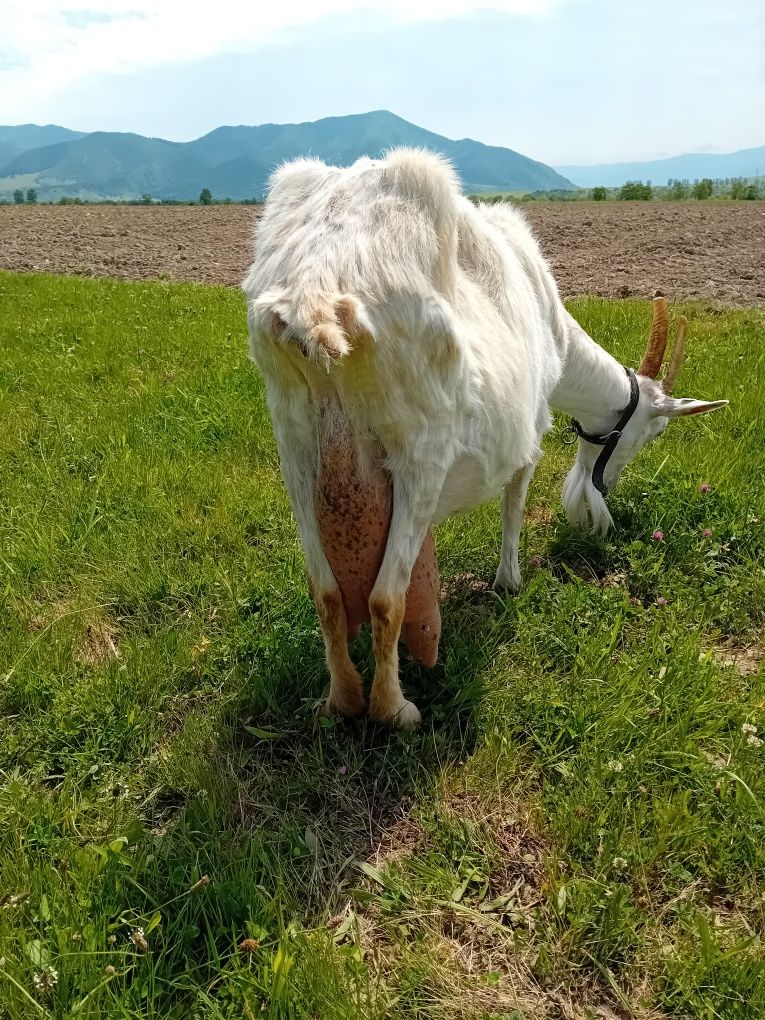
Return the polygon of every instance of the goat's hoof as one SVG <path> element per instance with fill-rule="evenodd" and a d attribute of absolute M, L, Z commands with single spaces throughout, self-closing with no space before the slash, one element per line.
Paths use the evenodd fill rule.
<path fill-rule="evenodd" d="M 510 575 L 498 573 L 492 587 L 493 591 L 500 594 L 507 593 L 516 593 L 522 588 L 522 580 L 520 575 Z"/>
<path fill-rule="evenodd" d="M 338 714 L 349 717 L 360 715 L 366 710 L 366 704 L 363 692 L 359 691 L 357 695 L 347 691 L 340 697 L 330 694 L 319 708 L 318 715 L 324 717 L 334 716 Z"/>
<path fill-rule="evenodd" d="M 411 702 L 405 701 L 402 707 L 391 721 L 396 727 L 405 730 L 411 730 L 417 728 L 421 722 L 421 715 L 417 707 Z"/>
<path fill-rule="evenodd" d="M 404 700 L 401 704 L 393 709 L 387 708 L 380 710 L 373 703 L 370 707 L 370 716 L 376 721 L 404 730 L 412 730 L 419 726 L 421 719 L 420 713 L 416 706 L 411 702 Z"/>

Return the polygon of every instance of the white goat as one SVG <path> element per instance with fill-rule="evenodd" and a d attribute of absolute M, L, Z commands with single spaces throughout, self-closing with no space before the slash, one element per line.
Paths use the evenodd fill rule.
<path fill-rule="evenodd" d="M 351 436 L 361 465 L 382 462 L 393 484 L 393 510 L 383 561 L 369 599 L 375 667 L 369 710 L 373 718 L 409 728 L 420 720 L 418 709 L 404 698 L 399 684 L 397 647 L 411 571 L 429 526 L 489 500 L 504 487 L 502 551 L 495 586 L 516 589 L 521 583 L 518 552 L 526 492 L 540 453 L 540 440 L 551 423 L 550 405 L 573 416 L 581 440 L 576 461 L 564 485 L 564 506 L 570 519 L 604 533 L 612 522 L 602 495 L 643 445 L 664 430 L 670 418 L 713 410 L 727 403 L 672 399 L 668 392 L 680 365 L 682 341 L 676 346 L 664 387 L 655 382 L 666 345 L 666 307 L 656 301 L 657 320 L 639 378 L 631 374 L 588 336 L 565 310 L 550 272 L 523 217 L 507 205 L 473 206 L 462 194 L 449 163 L 425 151 L 399 149 L 380 160 L 363 159 L 343 170 L 315 160 L 297 160 L 277 170 L 255 232 L 255 260 L 245 280 L 252 355 L 262 371 L 284 478 L 298 524 L 313 595 L 324 637 L 331 680 L 327 711 L 359 712 L 365 704 L 360 678 L 348 655 L 348 635 L 341 594 L 322 546 L 315 514 L 314 491 L 323 449 L 340 431 Z"/>

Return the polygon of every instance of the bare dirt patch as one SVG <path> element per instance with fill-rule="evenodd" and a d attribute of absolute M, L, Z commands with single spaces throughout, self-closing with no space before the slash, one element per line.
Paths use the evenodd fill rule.
<path fill-rule="evenodd" d="M 765 660 L 765 640 L 756 639 L 747 643 L 743 643 L 730 640 L 716 646 L 713 650 L 714 659 L 721 665 L 735 669 L 743 677 L 750 677 L 756 675 Z"/>
<path fill-rule="evenodd" d="M 648 296 L 659 286 L 672 298 L 698 298 L 740 305 L 760 304 L 765 298 L 765 202 L 689 202 L 529 203 L 523 208 L 538 237 L 565 297 L 586 294 L 614 297 Z M 233 205 L 204 207 L 66 206 L 0 206 L 0 268 L 134 279 L 166 278 L 236 286 L 241 282 L 251 257 L 251 235 L 257 209 Z"/>

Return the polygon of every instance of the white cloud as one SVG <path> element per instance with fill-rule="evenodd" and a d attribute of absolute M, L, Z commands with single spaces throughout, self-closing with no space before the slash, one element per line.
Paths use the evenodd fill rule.
<path fill-rule="evenodd" d="M 35 104 L 92 75 L 138 71 L 150 67 L 187 62 L 225 52 L 247 51 L 276 40 L 288 30 L 329 16 L 362 12 L 381 15 L 405 23 L 452 18 L 476 11 L 500 11 L 521 16 L 546 16 L 561 0 L 385 0 L 296 0 L 259 4 L 252 0 L 217 0 L 212 4 L 195 0 L 6 0 L 2 17 L 3 38 L 0 47 L 0 122 L 16 122 L 22 113 L 34 109 Z"/>

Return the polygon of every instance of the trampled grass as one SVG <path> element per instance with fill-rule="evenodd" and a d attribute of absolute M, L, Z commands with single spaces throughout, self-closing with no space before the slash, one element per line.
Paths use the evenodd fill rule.
<path fill-rule="evenodd" d="M 611 502 L 618 529 L 604 542 L 566 527 L 559 492 L 572 453 L 553 432 L 530 495 L 521 595 L 499 599 L 483 590 L 497 563 L 500 527 L 495 505 L 442 525 L 437 537 L 446 597 L 441 662 L 433 674 L 405 664 L 404 681 L 425 713 L 421 732 L 401 736 L 363 722 L 315 721 L 314 710 L 325 683 L 321 644 L 256 372 L 247 360 L 243 300 L 236 291 L 188 285 L 133 284 L 4 274 L 0 284 L 0 1017 L 525 1018 L 639 1016 L 751 1018 L 765 1016 L 765 743 L 765 677 L 762 661 L 765 614 L 765 358 L 763 313 L 684 305 L 691 322 L 690 357 L 682 377 L 683 395 L 731 398 L 729 409 L 676 424 L 632 466 Z M 629 364 L 639 358 L 650 313 L 646 302 L 580 300 L 571 309 L 598 340 Z M 370 645 L 362 639 L 356 653 L 369 675 Z"/>

